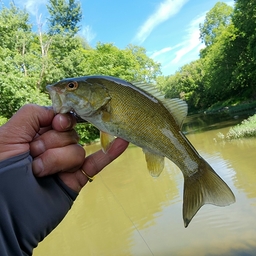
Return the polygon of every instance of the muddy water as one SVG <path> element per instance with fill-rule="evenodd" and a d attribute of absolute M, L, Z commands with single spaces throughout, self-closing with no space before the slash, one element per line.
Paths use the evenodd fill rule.
<path fill-rule="evenodd" d="M 87 185 L 80 194 L 71 210 L 64 220 L 39 246 L 34 252 L 35 256 L 43 255 L 54 256 L 58 255 L 67 256 L 98 255 L 207 255 L 256 255 L 256 139 L 245 139 L 229 142 L 223 142 L 217 137 L 218 132 L 226 133 L 230 125 L 239 120 L 233 119 L 210 123 L 203 122 L 204 129 L 199 128 L 194 120 L 185 125 L 188 138 L 199 152 L 212 166 L 231 188 L 236 196 L 236 203 L 227 207 L 218 207 L 210 205 L 203 206 L 186 229 L 183 225 L 182 214 L 182 201 L 183 179 L 181 172 L 173 163 L 166 159 L 165 169 L 159 178 L 152 178 L 147 171 L 143 153 L 140 148 L 131 145 L 122 156 L 109 166 L 96 178 L 94 182 Z M 87 153 L 91 153 L 99 149 L 98 145 L 87 147 Z"/>

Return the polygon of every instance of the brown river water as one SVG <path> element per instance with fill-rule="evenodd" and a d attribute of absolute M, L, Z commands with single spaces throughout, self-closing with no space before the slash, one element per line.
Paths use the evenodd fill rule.
<path fill-rule="evenodd" d="M 34 256 L 66 256 L 101 255 L 105 256 L 122 255 L 197 255 L 232 255 L 239 256 L 256 255 L 256 138 L 227 141 L 219 140 L 218 132 L 225 134 L 230 126 L 240 121 L 237 116 L 227 117 L 221 116 L 217 118 L 195 117 L 188 119 L 184 126 L 186 135 L 193 145 L 232 189 L 236 197 L 236 203 L 226 207 L 218 207 L 211 205 L 206 205 L 201 208 L 188 227 L 184 228 L 182 217 L 182 207 L 183 177 L 181 171 L 170 161 L 166 159 L 164 172 L 157 178 L 152 178 L 147 171 L 145 159 L 141 149 L 131 144 L 123 155 L 107 167 L 98 175 L 92 183 L 87 184 L 78 197 L 71 210 L 60 225 L 34 250 Z M 87 155 L 99 149 L 99 144 L 86 147 Z"/>

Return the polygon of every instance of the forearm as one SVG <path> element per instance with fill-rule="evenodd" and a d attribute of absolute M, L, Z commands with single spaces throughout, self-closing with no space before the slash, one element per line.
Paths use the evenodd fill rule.
<path fill-rule="evenodd" d="M 43 238 L 55 228 L 64 217 L 70 208 L 77 195 L 78 194 L 66 187 L 56 175 L 42 178 L 35 178 L 32 172 L 31 166 L 32 158 L 26 153 L 0 162 L 0 224 L 0 251 L 2 256 L 9 255 L 31 255 L 33 250 Z"/>

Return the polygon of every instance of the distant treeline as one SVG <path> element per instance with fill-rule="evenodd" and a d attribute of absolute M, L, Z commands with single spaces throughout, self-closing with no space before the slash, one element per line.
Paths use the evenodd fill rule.
<path fill-rule="evenodd" d="M 169 97 L 180 97 L 184 99 L 188 102 L 190 111 L 203 110 L 212 107 L 222 107 L 226 105 L 234 105 L 246 102 L 254 101 L 256 98 L 256 31 L 256 4 L 255 0 L 236 0 L 233 8 L 222 2 L 218 2 L 206 15 L 204 23 L 200 25 L 200 37 L 205 47 L 200 53 L 200 59 L 183 66 L 180 70 L 173 75 L 165 77 L 161 76 L 157 78 L 157 86 Z"/>
<path fill-rule="evenodd" d="M 37 30 L 32 29 L 32 25 L 29 21 L 29 13 L 25 10 L 21 10 L 12 3 L 7 7 L 2 4 L 0 11 L 0 124 L 4 122 L 9 118 L 25 103 L 35 103 L 43 105 L 50 105 L 51 103 L 45 91 L 45 86 L 67 77 L 75 77 L 96 74 L 116 76 L 131 81 L 139 81 L 152 82 L 169 97 L 179 97 L 184 99 L 188 102 L 190 111 L 204 109 L 223 101 L 234 104 L 255 99 L 256 95 L 256 88 L 254 84 L 256 76 L 255 60 L 256 54 L 256 25 L 255 4 L 253 0 L 248 1 L 236 0 L 234 9 L 224 3 L 219 2 L 208 12 L 204 23 L 200 25 L 200 37 L 206 47 L 201 51 L 199 59 L 184 66 L 172 76 L 162 77 L 160 65 L 147 56 L 144 48 L 134 45 L 129 45 L 124 49 L 120 49 L 109 43 L 98 43 L 96 47 L 92 48 L 85 39 L 79 36 L 79 23 L 82 17 L 82 10 L 79 2 L 74 0 L 49 0 L 47 7 L 49 15 L 46 32 L 42 30 L 42 24 L 46 22 L 38 19 Z M 86 129 L 78 127 L 83 143 L 88 142 L 98 137 L 98 131 L 87 123 Z"/>

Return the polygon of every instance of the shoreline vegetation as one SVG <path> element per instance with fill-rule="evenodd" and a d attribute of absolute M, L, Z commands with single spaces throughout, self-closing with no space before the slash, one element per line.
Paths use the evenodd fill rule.
<path fill-rule="evenodd" d="M 224 102 L 219 102 L 204 110 L 197 112 L 197 113 L 212 114 L 216 114 L 221 112 L 225 112 L 230 114 L 235 113 L 237 113 L 245 111 L 251 111 L 255 110 L 256 113 L 256 101 L 248 101 L 232 103 L 233 100 L 229 100 Z M 193 112 L 192 112 L 188 114 L 191 115 L 196 113 Z"/>
<path fill-rule="evenodd" d="M 230 99 L 230 100 L 223 102 L 219 102 L 213 105 L 209 108 L 203 111 L 200 111 L 196 113 L 189 113 L 189 115 L 197 114 L 216 115 L 221 113 L 225 113 L 234 116 L 234 118 L 238 118 L 240 114 L 245 112 L 250 113 L 250 116 L 242 121 L 238 124 L 234 126 L 230 127 L 230 128 L 226 135 L 222 133 L 218 133 L 218 138 L 221 140 L 230 140 L 246 138 L 252 137 L 256 137 L 256 101 L 244 102 L 235 103 L 231 103 L 236 101 L 234 99 Z"/>
<path fill-rule="evenodd" d="M 212 114 L 227 113 L 231 115 L 234 115 L 235 118 L 238 117 L 240 113 L 247 112 L 251 112 L 251 116 L 245 119 L 240 123 L 230 128 L 226 135 L 222 133 L 218 133 L 218 138 L 222 140 L 230 140 L 239 139 L 243 138 L 256 137 L 256 101 L 251 101 L 253 102 L 245 102 L 237 104 L 225 104 L 228 102 L 217 103 L 201 113 L 208 115 Z"/>
<path fill-rule="evenodd" d="M 225 135 L 222 133 L 218 133 L 218 138 L 224 140 L 231 140 L 245 138 L 256 137 L 256 114 L 254 114 L 254 115 L 242 121 L 241 123 L 234 126 L 230 128 L 226 135 Z"/>

